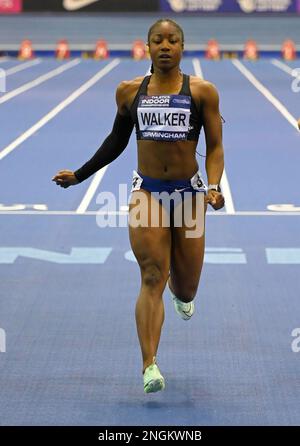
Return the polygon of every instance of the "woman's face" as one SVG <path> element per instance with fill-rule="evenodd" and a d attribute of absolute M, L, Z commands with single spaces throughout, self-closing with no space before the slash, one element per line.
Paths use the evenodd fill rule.
<path fill-rule="evenodd" d="M 149 40 L 149 49 L 151 58 L 154 66 L 164 71 L 167 71 L 179 65 L 182 55 L 183 49 L 183 45 L 181 33 L 179 31 L 175 26 L 168 22 L 164 22 L 154 27 L 152 31 Z"/>

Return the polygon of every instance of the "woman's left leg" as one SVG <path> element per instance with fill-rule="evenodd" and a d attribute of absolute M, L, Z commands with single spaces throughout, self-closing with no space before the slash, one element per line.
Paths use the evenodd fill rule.
<path fill-rule="evenodd" d="M 191 302 L 194 298 L 197 291 L 203 265 L 205 246 L 205 222 L 206 204 L 199 206 L 196 200 L 196 194 L 192 199 L 192 216 L 196 223 L 200 229 L 198 235 L 194 226 L 194 236 L 191 237 L 191 230 L 190 223 L 184 218 L 181 226 L 172 228 L 172 237 L 171 262 L 169 284 L 170 289 L 175 296 L 182 302 Z M 200 198 L 204 200 L 204 196 Z M 203 232 L 201 228 L 203 226 Z"/>

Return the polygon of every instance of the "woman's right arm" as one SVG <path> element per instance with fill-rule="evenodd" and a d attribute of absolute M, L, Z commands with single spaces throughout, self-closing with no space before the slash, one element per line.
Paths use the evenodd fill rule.
<path fill-rule="evenodd" d="M 128 144 L 134 125 L 126 107 L 126 94 L 128 82 L 122 82 L 118 87 L 116 93 L 116 100 L 118 109 L 111 133 L 109 134 L 100 147 L 90 160 L 85 163 L 84 165 L 74 172 L 67 170 L 59 171 L 52 179 L 58 185 L 65 188 L 80 183 L 117 158 L 125 149 Z"/>

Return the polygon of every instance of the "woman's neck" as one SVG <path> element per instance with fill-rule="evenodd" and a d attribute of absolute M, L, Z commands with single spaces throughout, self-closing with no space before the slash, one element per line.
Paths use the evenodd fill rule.
<path fill-rule="evenodd" d="M 165 71 L 164 71 L 156 69 L 152 75 L 152 79 L 156 82 L 160 83 L 161 84 L 166 84 L 175 83 L 181 80 L 182 78 L 182 73 L 179 69 L 178 67 L 175 68 L 171 70 Z"/>

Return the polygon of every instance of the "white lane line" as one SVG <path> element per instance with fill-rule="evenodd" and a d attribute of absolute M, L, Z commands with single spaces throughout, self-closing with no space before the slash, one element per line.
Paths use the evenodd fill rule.
<path fill-rule="evenodd" d="M 35 60 L 23 63 L 11 68 L 7 70 L 6 71 L 6 76 L 8 76 L 24 70 L 31 67 L 39 64 L 42 62 L 41 59 L 35 59 Z"/>
<path fill-rule="evenodd" d="M 105 215 L 127 215 L 129 211 L 87 211 L 78 213 L 77 211 L 40 211 L 0 211 L 0 215 L 54 215 L 61 216 L 68 215 L 73 216 L 82 215 L 86 216 Z M 233 214 L 228 214 L 227 212 L 215 211 L 208 211 L 205 215 L 219 217 L 229 216 L 227 217 L 235 216 L 233 217 L 243 216 L 264 217 L 291 216 L 300 217 L 300 211 L 294 212 L 282 212 L 260 211 L 237 211 Z"/>
<path fill-rule="evenodd" d="M 0 152 L 0 160 L 1 160 L 15 149 L 51 120 L 63 110 L 73 102 L 94 85 L 103 77 L 108 73 L 120 63 L 120 59 L 115 59 L 112 61 L 76 90 L 64 100 L 55 107 L 46 115 L 30 128 L 2 150 Z"/>
<path fill-rule="evenodd" d="M 220 184 L 225 200 L 225 209 L 228 214 L 235 214 L 235 209 L 232 195 L 225 167 L 224 169 Z M 197 76 L 203 79 L 204 79 L 203 72 L 200 63 L 199 59 L 194 58 L 193 60 L 193 64 L 194 70 Z"/>
<path fill-rule="evenodd" d="M 195 58 L 194 57 L 192 61 L 194 69 L 194 70 L 197 76 L 198 76 L 202 79 L 204 79 L 204 77 L 203 73 L 199 59 Z"/>
<path fill-rule="evenodd" d="M 51 72 L 46 73 L 14 90 L 11 91 L 1 97 L 0 98 L 0 105 L 15 97 L 47 81 L 61 74 L 71 68 L 72 68 L 82 62 L 79 58 L 78 58 L 55 69 L 50 71 Z"/>
<path fill-rule="evenodd" d="M 261 94 L 276 108 L 293 127 L 298 131 L 297 121 L 280 101 L 250 72 L 239 60 L 232 60 L 232 64 L 238 69 Z"/>
<path fill-rule="evenodd" d="M 234 214 L 236 213 L 234 205 L 230 187 L 228 179 L 225 168 L 224 169 L 223 174 L 221 179 L 220 186 L 225 199 L 225 209 L 228 214 Z"/>
<path fill-rule="evenodd" d="M 106 165 L 95 174 L 92 181 L 76 211 L 77 214 L 84 214 L 86 211 L 98 187 L 108 167 L 108 165 Z"/>
<path fill-rule="evenodd" d="M 288 74 L 294 77 L 297 77 L 296 70 L 298 69 L 292 68 L 290 67 L 286 64 L 281 61 L 276 59 L 272 59 L 271 62 L 272 64 Z M 300 68 L 298 68 L 299 72 L 300 70 Z"/>

